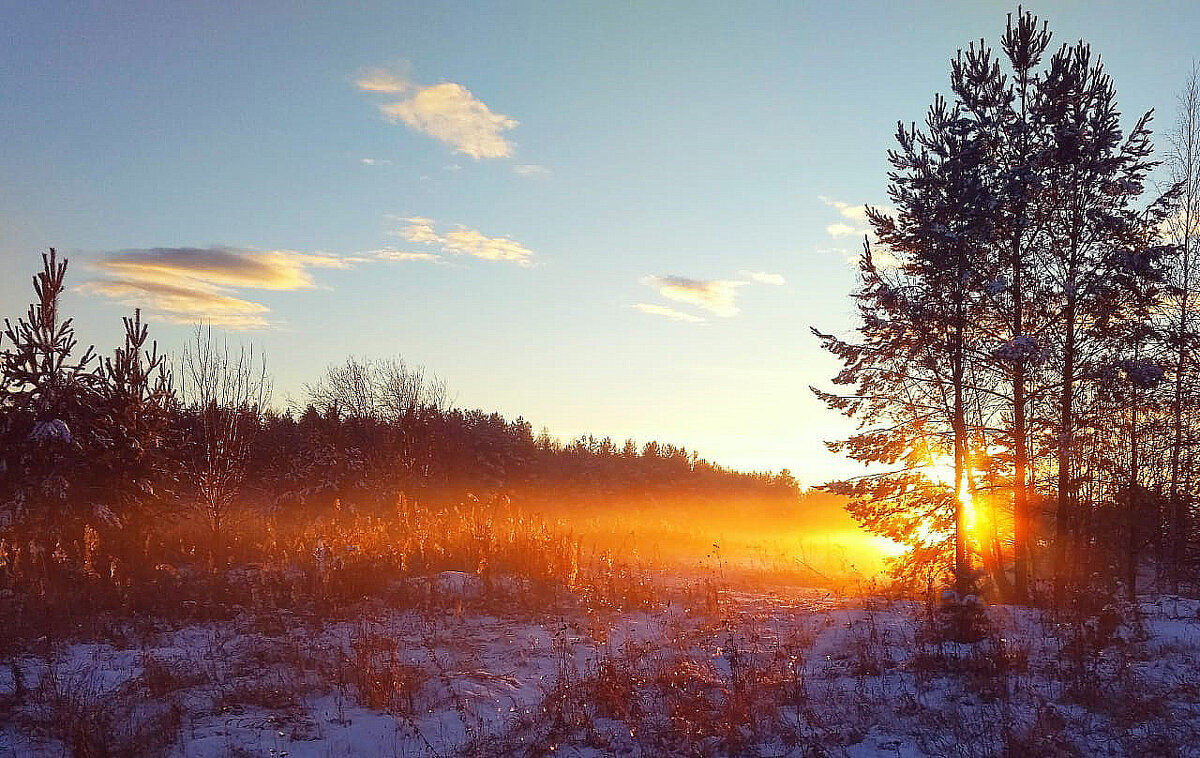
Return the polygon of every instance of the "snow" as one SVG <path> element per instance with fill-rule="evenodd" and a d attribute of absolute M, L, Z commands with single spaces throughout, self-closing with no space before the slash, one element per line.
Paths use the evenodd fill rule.
<path fill-rule="evenodd" d="M 65 422 L 59 419 L 36 422 L 28 436 L 32 441 L 48 443 L 53 442 L 69 445 L 73 443 L 73 435 Z"/>
<path fill-rule="evenodd" d="M 1200 755 L 1200 670 L 1200 601 L 1176 596 L 1145 597 L 1136 607 L 1125 607 L 1111 637 L 1098 641 L 1102 623 L 1019 607 L 988 607 L 992 633 L 976 644 L 952 643 L 931 635 L 933 612 L 920 602 L 840 597 L 805 588 L 724 589 L 716 611 L 703 611 L 674 596 L 654 611 L 596 613 L 571 602 L 533 611 L 489 598 L 478 576 L 446 571 L 426 578 L 433 604 L 406 610 L 372 600 L 340 617 L 289 615 L 271 620 L 247 613 L 236 619 L 144 633 L 125 646 L 103 641 L 65 642 L 0 663 L 0 755 L 62 755 L 73 725 L 102 725 L 150 745 L 159 737 L 161 754 L 191 758 L 231 755 L 313 756 L 423 756 L 535 754 L 584 756 L 665 754 L 686 748 L 692 754 L 884 756 L 1009 755 Z"/>

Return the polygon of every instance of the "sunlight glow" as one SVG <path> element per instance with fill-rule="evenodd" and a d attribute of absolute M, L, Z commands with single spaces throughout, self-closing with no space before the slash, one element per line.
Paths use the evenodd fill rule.
<path fill-rule="evenodd" d="M 978 520 L 973 496 L 968 481 L 968 477 L 964 476 L 958 490 L 958 498 L 963 507 L 964 515 L 964 519 L 968 533 L 973 535 L 977 532 L 978 524 Z"/>
<path fill-rule="evenodd" d="M 956 482 L 954 466 L 950 458 L 946 456 L 937 456 L 921 471 L 929 480 L 955 492 L 958 500 L 963 504 L 966 527 L 970 537 L 978 539 L 985 528 L 982 507 L 976 502 L 970 483 L 972 476 L 978 477 L 981 473 L 973 470 L 965 473 L 962 481 Z M 930 536 L 933 530 L 926 530 L 929 534 L 922 537 Z"/>
<path fill-rule="evenodd" d="M 870 546 L 877 550 L 882 557 L 887 558 L 894 558 L 903 555 L 909 550 L 908 546 L 894 541 L 889 538 L 881 536 L 868 536 Z"/>

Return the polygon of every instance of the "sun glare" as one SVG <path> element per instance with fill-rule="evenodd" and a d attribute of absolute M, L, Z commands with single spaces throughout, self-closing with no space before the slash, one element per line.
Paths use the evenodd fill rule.
<path fill-rule="evenodd" d="M 970 484 L 970 476 L 965 477 L 961 482 L 956 482 L 954 465 L 945 457 L 938 457 L 922 470 L 924 475 L 931 481 L 954 491 L 964 510 L 965 523 L 968 531 L 971 535 L 978 536 L 983 527 L 980 510 L 975 500 Z M 972 471 L 971 474 L 978 475 L 978 471 Z"/>
<path fill-rule="evenodd" d="M 975 533 L 978 522 L 974 500 L 966 476 L 960 484 L 958 492 L 958 498 L 963 507 L 965 524 L 969 533 Z"/>

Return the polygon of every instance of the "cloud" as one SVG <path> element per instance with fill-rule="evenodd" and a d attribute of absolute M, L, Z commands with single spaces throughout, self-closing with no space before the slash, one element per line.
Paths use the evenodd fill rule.
<path fill-rule="evenodd" d="M 705 323 L 706 319 L 665 306 L 650 304 L 641 303 L 630 306 L 643 313 L 664 317 L 676 321 L 695 323 Z"/>
<path fill-rule="evenodd" d="M 490 260 L 512 261 L 524 266 L 531 265 L 532 252 L 513 240 L 501 237 L 489 238 L 474 230 L 463 229 L 447 233 L 443 238 L 444 249 L 453 253 L 467 254 L 481 259 Z"/>
<path fill-rule="evenodd" d="M 426 252 L 410 252 L 391 249 L 372 250 L 373 255 L 377 260 L 394 261 L 411 261 L 442 262 L 443 258 L 438 254 Z"/>
<path fill-rule="evenodd" d="M 741 311 L 736 301 L 742 287 L 752 284 L 779 286 L 785 285 L 785 278 L 779 274 L 760 271 L 740 270 L 737 279 L 731 280 L 722 279 L 700 280 L 677 276 L 647 275 L 639 280 L 643 284 L 652 287 L 665 299 L 699 308 L 720 317 L 733 317 Z M 631 306 L 640 311 L 680 321 L 703 322 L 704 318 L 666 306 L 641 303 Z"/>
<path fill-rule="evenodd" d="M 510 157 L 514 146 L 503 134 L 519 125 L 517 121 L 503 114 L 496 113 L 461 84 L 448 81 L 429 86 L 414 85 L 405 75 L 385 69 L 372 69 L 363 73 L 355 82 L 360 91 L 376 94 L 404 95 L 401 99 L 381 103 L 377 108 L 392 123 L 402 123 L 414 130 L 432 137 L 475 159 Z"/>
<path fill-rule="evenodd" d="M 782 275 L 773 273 L 743 270 L 739 272 L 739 276 L 747 281 L 776 286 L 783 286 L 786 282 Z"/>
<path fill-rule="evenodd" d="M 697 280 L 676 276 L 665 276 L 649 275 L 641 279 L 641 283 L 655 288 L 662 297 L 701 308 L 721 317 L 732 317 L 740 311 L 736 303 L 737 290 L 747 282 L 728 280 Z"/>
<path fill-rule="evenodd" d="M 422 244 L 441 244 L 441 238 L 434 230 L 434 223 L 432 219 L 421 217 L 408 217 L 403 219 L 407 224 L 397 233 L 411 242 Z"/>
<path fill-rule="evenodd" d="M 439 248 L 442 253 L 450 255 L 467 255 L 484 260 L 507 261 L 526 267 L 532 265 L 533 252 L 519 243 L 507 237 L 489 237 L 476 230 L 461 227 L 443 234 L 438 234 L 433 220 L 422 217 L 408 217 L 400 219 L 406 223 L 401 229 L 393 233 L 411 242 Z"/>
<path fill-rule="evenodd" d="M 863 236 L 871 233 L 866 211 L 866 206 L 852 204 L 822 195 L 817 198 L 826 205 L 837 210 L 841 217 L 854 223 L 836 222 L 826 226 L 826 233 L 832 237 Z M 877 205 L 872 207 L 886 214 L 895 214 L 895 208 L 889 205 Z"/>
<path fill-rule="evenodd" d="M 550 170 L 543 166 L 536 164 L 519 164 L 514 167 L 514 172 L 521 176 L 530 177 L 546 176 L 550 174 Z"/>
<path fill-rule="evenodd" d="M 406 75 L 383 68 L 374 68 L 364 71 L 354 82 L 360 91 L 385 94 L 400 94 L 408 92 L 413 86 Z"/>
<path fill-rule="evenodd" d="M 100 280 L 85 283 L 76 288 L 80 292 L 100 295 L 132 307 L 144 307 L 165 320 L 177 323 L 191 323 L 205 321 L 214 325 L 237 329 L 259 329 L 268 327 L 271 323 L 264 317 L 270 310 L 264 305 L 225 294 L 220 289 L 196 283 L 180 285 L 151 281 Z"/>
<path fill-rule="evenodd" d="M 841 216 L 847 219 L 860 223 L 866 223 L 867 219 L 864 205 L 854 205 L 824 196 L 819 196 L 819 199 L 828 206 L 832 207 L 838 210 Z"/>
<path fill-rule="evenodd" d="M 175 282 L 185 278 L 217 285 L 273 290 L 295 290 L 315 287 L 307 268 L 346 268 L 349 264 L 335 256 L 303 254 L 291 251 L 260 251 L 234 248 L 212 247 L 208 248 L 161 248 L 126 250 L 111 254 L 95 263 L 95 267 L 116 278 L 148 281 Z"/>
<path fill-rule="evenodd" d="M 367 157 L 360 158 L 360 163 L 371 166 L 380 165 L 390 165 L 393 161 L 386 159 L 379 159 Z"/>
<path fill-rule="evenodd" d="M 883 269 L 890 269 L 897 268 L 902 264 L 889 246 L 879 243 L 874 243 L 871 248 L 873 261 L 876 267 Z"/>
<path fill-rule="evenodd" d="M 866 229 L 860 229 L 845 223 L 838 222 L 826 226 L 826 231 L 829 236 L 836 237 L 850 236 L 865 233 Z"/>
<path fill-rule="evenodd" d="M 316 288 L 310 269 L 326 268 L 345 269 L 366 259 L 342 257 L 321 253 L 308 254 L 284 250 L 268 251 L 227 247 L 204 248 L 157 248 L 124 250 L 109 253 L 91 265 L 106 278 L 83 283 L 77 290 L 116 300 L 124 304 L 142 308 L 165 320 L 181 323 L 201 321 L 236 329 L 265 328 L 272 325 L 267 318 L 269 307 L 239 296 L 237 290 L 293 291 Z"/>

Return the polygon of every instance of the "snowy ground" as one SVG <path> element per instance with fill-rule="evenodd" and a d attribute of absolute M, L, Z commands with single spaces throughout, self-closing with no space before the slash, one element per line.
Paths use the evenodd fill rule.
<path fill-rule="evenodd" d="M 1200 602 L 1175 598 L 1147 599 L 1138 606 L 1052 617 L 1037 610 L 991 607 L 988 637 L 971 645 L 937 641 L 936 621 L 924 604 L 868 599 L 843 600 L 809 589 L 727 590 L 708 598 L 680 591 L 649 612 L 592 612 L 567 598 L 544 611 L 486 598 L 475 577 L 450 572 L 431 579 L 436 601 L 410 611 L 371 601 L 339 620 L 244 614 L 233 621 L 134 631 L 120 642 L 41 642 L 41 647 L 0 667 L 0 756 L 54 755 L 289 756 L 616 755 L 907 756 L 1200 756 Z"/>

